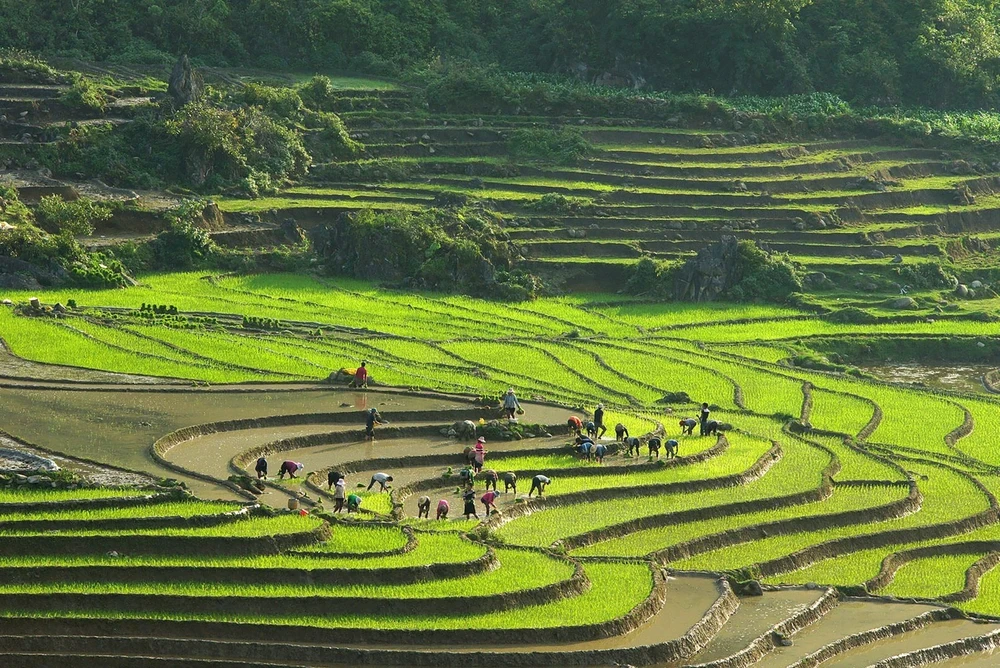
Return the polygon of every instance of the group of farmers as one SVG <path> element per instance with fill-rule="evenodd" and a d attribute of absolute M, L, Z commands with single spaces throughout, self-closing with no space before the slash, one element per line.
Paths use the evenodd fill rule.
<path fill-rule="evenodd" d="M 500 512 L 496 502 L 499 498 L 498 482 L 503 479 L 505 493 L 517 493 L 517 475 L 513 471 L 500 473 L 485 467 L 486 439 L 480 435 L 472 448 L 467 448 L 467 466 L 459 472 L 462 483 L 460 490 L 465 518 L 479 518 L 476 506 L 477 495 L 473 483 L 477 479 L 485 481 L 485 491 L 478 499 L 487 517 L 493 512 Z M 574 434 L 577 451 L 589 461 L 603 462 L 610 448 L 602 440 L 608 430 L 603 404 L 597 404 L 591 419 L 586 421 L 574 415 L 566 421 L 570 431 Z M 348 513 L 358 512 L 364 499 L 356 493 L 348 494 L 345 473 L 331 470 L 328 474 L 328 490 L 332 491 L 335 504 L 334 513 L 340 513 L 346 508 Z M 686 417 L 678 422 L 682 435 L 693 435 L 695 427 L 700 427 L 701 437 L 719 433 L 720 423 L 712 419 L 709 404 L 703 402 L 698 418 Z M 656 434 L 645 440 L 649 457 L 659 459 L 662 447 L 667 459 L 678 455 L 679 443 L 675 438 L 663 439 Z M 619 421 L 614 428 L 616 441 L 623 445 L 626 457 L 639 456 L 641 444 L 640 438 L 630 435 L 627 427 Z M 512 387 L 501 396 L 500 408 L 507 419 L 514 420 L 524 412 Z M 375 440 L 375 426 L 387 424 L 375 407 L 365 411 L 365 440 Z M 279 468 L 278 479 L 295 478 L 304 470 L 302 462 L 284 460 Z M 542 497 L 551 480 L 543 474 L 533 476 L 528 496 Z M 379 484 L 379 491 L 386 492 L 394 477 L 382 472 L 372 474 L 367 491 Z M 351 382 L 352 387 L 366 388 L 368 379 L 367 362 L 363 361 L 357 369 Z M 418 498 L 418 517 L 429 519 L 432 499 L 425 495 Z M 450 510 L 448 499 L 439 499 L 436 508 L 436 520 L 447 520 Z M 257 461 L 255 469 L 258 479 L 267 479 L 268 460 L 262 455 Z"/>

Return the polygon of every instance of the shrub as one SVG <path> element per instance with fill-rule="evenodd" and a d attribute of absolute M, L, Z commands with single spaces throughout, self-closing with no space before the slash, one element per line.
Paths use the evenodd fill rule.
<path fill-rule="evenodd" d="M 88 79 L 77 76 L 72 85 L 62 96 L 63 103 L 70 107 L 94 114 L 102 114 L 107 109 L 108 101 L 108 95 L 103 87 Z"/>
<path fill-rule="evenodd" d="M 523 128 L 515 130 L 508 141 L 508 149 L 512 157 L 527 160 L 560 164 L 571 164 L 591 153 L 593 148 L 578 128 L 564 127 L 558 129 L 536 128 Z"/>
<path fill-rule="evenodd" d="M 92 234 L 97 223 L 109 220 L 112 215 L 111 207 L 106 204 L 83 198 L 73 201 L 67 201 L 58 195 L 43 197 L 40 201 L 37 210 L 37 219 L 45 230 L 55 233 L 65 233 L 76 236 L 84 236 Z"/>

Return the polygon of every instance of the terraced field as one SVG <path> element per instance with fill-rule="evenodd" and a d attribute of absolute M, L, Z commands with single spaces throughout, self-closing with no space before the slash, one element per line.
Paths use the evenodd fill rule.
<path fill-rule="evenodd" d="M 802 368 L 788 362 L 815 341 L 943 338 L 985 349 L 1000 333 L 997 298 L 949 301 L 950 291 L 913 288 L 907 282 L 932 262 L 964 259 L 974 250 L 987 265 L 1000 219 L 996 170 L 929 142 L 808 138 L 792 142 L 710 128 L 645 127 L 627 119 L 475 117 L 427 112 L 407 88 L 347 80 L 334 105 L 366 152 L 356 162 L 313 165 L 309 180 L 268 199 L 219 198 L 228 226 L 212 233 L 219 243 L 265 248 L 286 242 L 280 223 L 290 218 L 306 230 L 358 209 L 412 209 L 478 200 L 500 212 L 526 266 L 571 290 L 567 295 L 511 305 L 442 294 L 390 291 L 364 282 L 297 275 L 217 275 L 198 272 L 146 276 L 128 290 L 2 291 L 14 306 L 0 306 L 0 470 L 16 455 L 47 468 L 42 480 L 0 489 L 0 660 L 11 666 L 275 666 L 398 665 L 917 666 L 948 659 L 990 662 L 1000 616 L 999 399 Z M 813 274 L 814 310 L 761 304 L 661 304 L 615 295 L 637 258 L 682 259 L 725 234 L 749 239 L 792 256 Z M 6 145 L 43 144 L 60 121 L 62 89 L 3 87 L 0 108 L 30 113 L 0 128 Z M 511 157 L 510 138 L 518 129 L 575 125 L 594 149 L 571 165 L 554 165 Z M 606 436 L 604 462 L 588 461 L 572 446 L 566 418 L 591 415 L 600 402 L 610 434 L 620 422 L 642 443 L 637 457 Z M 474 517 L 464 511 L 461 471 L 474 436 L 448 434 L 467 420 L 487 439 L 486 467 L 500 476 L 496 513 L 487 513 L 483 475 L 474 480 Z M 696 415 L 703 401 L 725 428 L 718 436 L 680 435 L 679 419 Z M 327 377 L 368 359 L 372 389 L 346 389 Z M 361 509 L 337 514 L 328 473 L 342 472 Z M 524 412 L 513 432 L 499 419 L 498 396 L 515 387 Z M 26 201 L 64 187 L 103 198 L 110 192 L 47 182 L 19 185 Z M 374 441 L 363 440 L 364 413 L 374 407 L 386 418 Z M 652 437 L 678 439 L 676 459 L 646 449 Z M 75 303 L 66 313 L 22 308 L 35 295 L 47 305 Z M 275 477 L 283 460 L 305 464 L 295 479 Z M 109 111 L 113 122 L 128 123 L 133 99 Z M 902 292 L 921 299 L 902 314 L 891 304 Z M 255 486 L 257 458 L 269 460 L 270 477 Z M 388 492 L 368 484 L 379 472 L 394 476 Z M 101 230 L 91 245 L 121 242 L 114 230 Z M 869 311 L 863 322 L 837 316 L 857 305 Z M 55 465 L 81 476 L 70 483 L 51 473 Z M 536 474 L 551 480 L 542 495 L 530 489 Z M 419 518 L 419 498 L 431 500 L 430 519 Z M 447 519 L 434 519 L 440 502 L 450 507 Z M 162 482 L 181 480 L 193 495 Z"/>
<path fill-rule="evenodd" d="M 1 492 L 0 602 L 6 654 L 29 666 L 56 660 L 157 662 L 150 656 L 256 665 L 327 665 L 329 645 L 356 662 L 394 665 L 491 664 L 501 660 L 523 665 L 807 665 L 821 654 L 832 665 L 872 665 L 897 654 L 914 654 L 912 666 L 927 662 L 930 646 L 949 645 L 951 654 L 986 652 L 995 627 L 959 615 L 1000 616 L 994 566 L 1000 562 L 999 486 L 989 435 L 1000 401 L 802 369 L 785 363 L 806 335 L 940 334 L 943 322 L 972 341 L 995 335 L 997 324 L 957 317 L 855 326 L 781 307 L 658 305 L 597 295 L 578 295 L 509 306 L 450 296 L 384 291 L 363 283 L 285 275 L 215 276 L 192 273 L 145 277 L 142 286 L 125 290 L 45 292 L 45 303 L 76 301 L 64 317 L 26 317 L 11 309 L 0 310 L 5 345 L 0 422 L 16 446 L 55 451 L 75 462 L 123 465 L 156 478 L 179 478 L 204 502 L 170 489 L 93 488 Z M 613 440 L 602 464 L 580 458 L 565 431 L 569 414 L 586 415 L 603 402 L 608 426 L 622 421 L 634 436 L 679 438 L 678 458 L 628 457 Z M 467 419 L 488 435 L 486 466 L 501 476 L 496 514 L 485 515 L 483 478 L 475 479 L 475 517 L 465 518 L 459 473 L 469 440 L 441 433 Z M 509 386 L 517 389 L 524 410 L 522 439 L 504 439 L 494 398 Z M 679 435 L 678 418 L 695 415 L 702 400 L 729 429 L 719 436 Z M 368 358 L 374 387 L 362 392 L 320 382 Z M 359 513 L 335 513 L 329 471 L 340 471 L 361 501 Z M 373 406 L 386 418 L 373 443 L 362 440 L 362 412 Z M 248 484 L 258 457 L 268 458 L 272 474 L 259 491 Z M 279 481 L 274 470 L 284 460 L 305 462 L 306 475 Z M 246 313 L 276 319 L 281 327 L 262 331 L 242 326 Z M 175 305 L 176 315 L 140 316 L 148 303 Z M 367 484 L 379 471 L 394 476 L 389 493 Z M 742 596 L 748 578 L 764 583 L 764 599 Z M 543 495 L 527 494 L 538 473 L 551 479 Z M 416 517 L 422 496 L 431 498 L 431 520 Z M 439 500 L 449 504 L 448 520 L 433 520 Z M 505 473 L 516 473 L 518 489 L 505 490 Z M 140 369 L 160 377 L 115 375 Z M 796 642 L 783 648 L 774 630 Z M 285 509 L 294 497 L 302 512 Z"/>

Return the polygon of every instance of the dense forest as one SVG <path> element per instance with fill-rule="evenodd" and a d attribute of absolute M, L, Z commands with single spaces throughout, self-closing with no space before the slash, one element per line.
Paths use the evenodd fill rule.
<path fill-rule="evenodd" d="M 850 101 L 883 105 L 912 104 L 957 108 L 995 105 L 1000 77 L 1000 4 L 993 0 L 131 0 L 0 0 L 0 46 L 95 60 L 129 63 L 168 63 L 185 52 L 204 65 L 248 65 L 298 70 L 337 70 L 401 76 L 456 59 L 501 66 L 506 69 L 569 75 L 596 82 L 649 86 L 663 90 L 770 95 L 830 91 Z"/>

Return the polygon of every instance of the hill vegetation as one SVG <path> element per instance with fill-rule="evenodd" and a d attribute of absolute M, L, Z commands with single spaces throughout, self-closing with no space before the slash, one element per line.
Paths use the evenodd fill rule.
<path fill-rule="evenodd" d="M 563 74 L 589 81 L 634 85 L 646 82 L 656 88 L 683 91 L 776 95 L 827 90 L 853 102 L 961 107 L 996 104 L 1000 71 L 1000 39 L 997 30 L 1000 9 L 991 0 L 787 0 L 699 2 L 556 0 L 549 2 L 478 0 L 322 0 L 142 0 L 78 0 L 74 2 L 3 0 L 0 4 L 0 45 L 71 57 L 126 63 L 170 63 L 183 52 L 207 65 L 342 70 L 397 76 L 425 71 L 441 60 L 462 59 L 518 71 Z"/>

